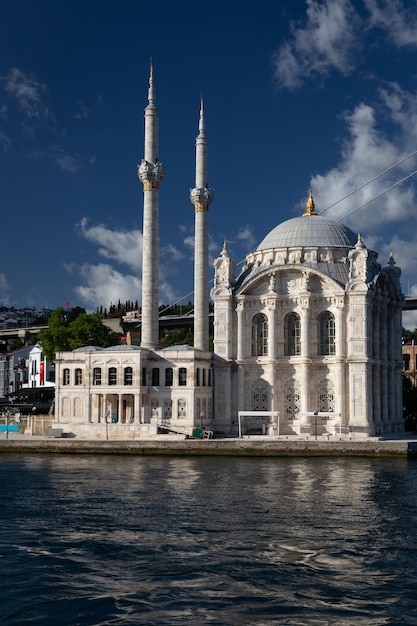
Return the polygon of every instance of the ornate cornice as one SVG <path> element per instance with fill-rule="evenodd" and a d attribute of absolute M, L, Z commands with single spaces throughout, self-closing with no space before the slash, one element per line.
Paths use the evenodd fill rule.
<path fill-rule="evenodd" d="M 190 199 L 194 206 L 196 212 L 203 211 L 208 211 L 208 208 L 213 198 L 213 190 L 204 187 L 202 188 L 194 188 L 190 190 Z"/>
<path fill-rule="evenodd" d="M 159 189 L 159 185 L 164 176 L 164 172 L 163 168 L 162 163 L 159 162 L 151 163 L 143 159 L 141 163 L 138 167 L 138 177 L 143 184 L 144 190 Z"/>

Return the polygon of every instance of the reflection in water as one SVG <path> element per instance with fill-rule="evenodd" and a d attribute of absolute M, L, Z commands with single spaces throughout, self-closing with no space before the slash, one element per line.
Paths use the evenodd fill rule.
<path fill-rule="evenodd" d="M 417 517 L 416 464 L 403 459 L 266 459 L 87 456 L 1 456 L 0 463 L 2 482 L 0 553 L 1 571 L 14 573 L 1 588 L 2 623 L 55 625 L 132 624 L 166 625 L 211 623 L 230 625 L 253 624 L 348 625 L 417 624 L 416 525 Z"/>

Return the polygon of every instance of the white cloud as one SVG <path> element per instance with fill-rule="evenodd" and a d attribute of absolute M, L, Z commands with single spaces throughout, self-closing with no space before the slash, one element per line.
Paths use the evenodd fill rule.
<path fill-rule="evenodd" d="M 10 147 L 11 143 L 9 137 L 8 139 L 7 135 L 0 131 L 0 144 L 3 148 L 4 152 L 7 152 Z"/>
<path fill-rule="evenodd" d="M 190 235 L 186 237 L 185 237 L 183 241 L 183 242 L 187 249 L 193 253 L 194 255 L 194 244 L 195 238 L 194 240 L 194 235 Z"/>
<path fill-rule="evenodd" d="M 374 106 L 359 104 L 353 112 L 345 114 L 347 129 L 347 137 L 342 145 L 339 163 L 326 173 L 313 176 L 311 181 L 317 212 L 321 212 L 368 181 L 376 177 L 406 156 L 414 151 L 417 143 L 416 108 L 414 102 L 416 96 L 400 89 L 397 85 L 391 85 L 382 91 L 379 102 Z M 326 216 L 341 220 L 356 231 L 377 235 L 388 224 L 415 223 L 416 217 L 415 208 L 417 201 L 413 179 L 382 194 L 386 190 L 417 169 L 417 155 L 404 161 L 399 165 L 324 213 Z M 354 210 L 376 197 L 379 193 L 383 195 L 359 211 Z M 381 129 L 387 120 L 391 135 Z"/>
<path fill-rule="evenodd" d="M 280 86 L 292 89 L 301 85 L 304 79 L 327 75 L 333 70 L 337 70 L 344 75 L 350 74 L 354 66 L 353 58 L 360 47 L 360 19 L 349 0 L 327 0 L 320 2 L 313 0 L 307 0 L 307 17 L 305 25 L 298 28 L 293 24 L 291 25 L 292 37 L 279 48 L 273 58 L 275 69 L 275 76 Z"/>
<path fill-rule="evenodd" d="M 85 264 L 79 268 L 80 275 L 85 285 L 75 287 L 74 290 L 82 303 L 89 311 L 95 311 L 98 306 L 108 306 L 112 303 L 115 304 L 119 301 L 124 302 L 127 300 L 138 300 L 141 292 L 141 282 L 137 276 L 133 275 L 124 275 L 116 270 L 110 264 L 101 264 L 95 265 L 89 264 Z"/>
<path fill-rule="evenodd" d="M 90 110 L 89 109 L 82 101 L 78 101 L 76 104 L 76 109 L 75 118 L 78 119 L 84 119 L 88 118 L 90 114 Z"/>
<path fill-rule="evenodd" d="M 51 113 L 48 107 L 43 101 L 43 96 L 48 93 L 47 85 L 42 84 L 32 75 L 26 73 L 16 68 L 11 68 L 5 80 L 6 84 L 5 89 L 15 99 L 20 110 L 28 118 L 36 118 L 40 120 L 51 118 Z"/>
<path fill-rule="evenodd" d="M 178 261 L 184 259 L 185 256 L 183 252 L 173 245 L 174 244 L 169 243 L 169 244 L 164 246 L 160 248 L 161 257 L 163 256 L 167 256 L 169 257 L 171 261 Z"/>
<path fill-rule="evenodd" d="M 131 300 L 141 301 L 141 281 L 140 276 L 142 261 L 142 234 L 140 230 L 112 230 L 103 225 L 88 227 L 87 219 L 83 218 L 77 227 L 81 236 L 98 246 L 97 254 L 120 265 L 126 265 L 133 273 L 125 274 L 110 263 L 86 264 L 80 267 L 75 264 L 69 264 L 65 267 L 70 274 L 79 273 L 83 285 L 76 286 L 74 290 L 84 305 L 93 311 L 99 306 L 109 306 L 111 302 Z M 161 256 L 159 266 L 159 298 L 161 303 L 172 303 L 178 298 L 178 294 L 169 282 L 168 277 L 174 273 L 175 262 L 181 261 L 186 256 L 170 244 L 161 248 Z"/>
<path fill-rule="evenodd" d="M 417 46 L 417 16 L 415 2 L 413 7 L 401 0 L 364 0 L 364 3 L 370 15 L 370 24 L 375 27 L 383 29 L 396 46 Z"/>
<path fill-rule="evenodd" d="M 333 70 L 345 76 L 352 73 L 360 62 L 362 49 L 366 45 L 367 37 L 376 29 L 385 36 L 382 46 L 389 42 L 398 47 L 417 47 L 417 17 L 416 6 L 411 7 L 409 2 L 401 0 L 363 0 L 368 13 L 361 16 L 350 0 L 306 0 L 306 20 L 302 23 L 290 23 L 291 37 L 281 45 L 273 55 L 273 62 L 275 69 L 275 76 L 280 87 L 291 89 L 299 87 L 307 80 L 328 77 Z"/>
<path fill-rule="evenodd" d="M 0 273 L 0 304 L 3 306 L 10 306 L 9 286 L 6 275 L 4 273 Z"/>
<path fill-rule="evenodd" d="M 138 274 L 141 267 L 142 257 L 142 234 L 140 230 L 112 230 L 103 225 L 88 227 L 88 219 L 84 217 L 78 225 L 80 235 L 98 246 L 98 254 L 103 257 L 113 260 L 126 265 Z"/>
<path fill-rule="evenodd" d="M 253 226 L 245 226 L 238 231 L 236 235 L 236 239 L 240 241 L 244 245 L 247 250 L 252 250 L 255 245 L 256 241 L 253 234 Z"/>
<path fill-rule="evenodd" d="M 52 157 L 55 162 L 61 169 L 70 173 L 74 173 L 78 171 L 79 167 L 79 162 L 78 158 L 69 154 L 63 149 L 57 146 L 52 146 L 50 149 L 50 153 Z"/>

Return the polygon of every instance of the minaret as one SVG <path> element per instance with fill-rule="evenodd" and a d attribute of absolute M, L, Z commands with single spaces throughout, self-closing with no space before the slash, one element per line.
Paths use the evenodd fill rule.
<path fill-rule="evenodd" d="M 195 188 L 190 190 L 190 199 L 195 207 L 195 241 L 194 264 L 194 347 L 203 350 L 209 350 L 209 303 L 208 280 L 208 209 L 213 197 L 213 192 L 208 187 L 208 142 L 205 133 L 204 108 L 203 100 L 200 102 L 199 134 L 196 139 L 196 165 Z"/>
<path fill-rule="evenodd" d="M 153 77 L 153 65 L 150 69 L 148 104 L 145 110 L 145 151 L 144 158 L 138 168 L 138 177 L 143 184 L 144 194 L 143 227 L 142 292 L 141 346 L 152 349 L 157 349 L 159 341 L 159 185 L 164 175 L 162 164 L 158 162 L 158 133 L 159 111 L 155 104 L 155 93 Z"/>

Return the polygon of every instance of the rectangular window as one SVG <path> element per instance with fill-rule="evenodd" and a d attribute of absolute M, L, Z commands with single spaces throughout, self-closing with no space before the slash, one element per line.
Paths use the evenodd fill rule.
<path fill-rule="evenodd" d="M 111 367 L 109 368 L 108 377 L 108 384 L 111 385 L 116 385 L 117 383 L 117 370 L 115 367 Z"/>
<path fill-rule="evenodd" d="M 187 372 L 186 368 L 179 368 L 179 380 L 178 382 L 179 386 L 186 386 L 187 384 Z"/>
<path fill-rule="evenodd" d="M 159 368 L 153 368 L 152 371 L 152 386 L 159 386 L 160 383 L 158 382 L 160 381 L 159 374 Z"/>
<path fill-rule="evenodd" d="M 63 371 L 63 385 L 69 385 L 70 383 L 70 372 L 69 368 L 65 368 Z"/>
<path fill-rule="evenodd" d="M 170 387 L 173 385 L 173 368 L 169 367 L 165 369 L 165 386 Z"/>
<path fill-rule="evenodd" d="M 82 383 L 82 372 L 81 368 L 76 368 L 75 373 L 75 385 L 81 385 Z"/>
<path fill-rule="evenodd" d="M 101 368 L 97 367 L 96 366 L 93 370 L 93 385 L 101 385 Z"/>
<path fill-rule="evenodd" d="M 133 383 L 133 371 L 132 367 L 126 367 L 124 370 L 124 385 L 132 385 Z"/>

